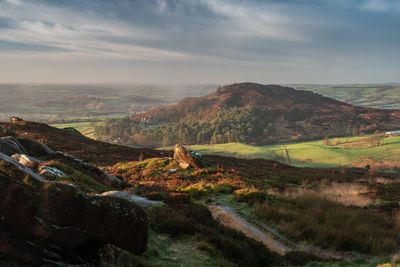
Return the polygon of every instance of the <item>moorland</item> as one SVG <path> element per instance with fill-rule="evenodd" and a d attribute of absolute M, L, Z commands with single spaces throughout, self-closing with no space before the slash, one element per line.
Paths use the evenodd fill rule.
<path fill-rule="evenodd" d="M 49 98 L 43 93 L 51 87 L 37 85 L 33 102 L 26 96 L 12 115 L 32 114 L 39 117 L 38 122 L 16 119 L 1 123 L 0 172 L 1 194 L 8 197 L 1 203 L 0 264 L 12 266 L 23 266 L 31 262 L 41 264 L 115 266 L 373 266 L 386 263 L 398 263 L 397 237 L 400 230 L 398 204 L 400 200 L 400 187 L 398 165 L 399 135 L 384 133 L 399 128 L 399 112 L 390 95 L 397 85 L 361 85 L 341 86 L 335 100 L 323 95 L 334 94 L 327 86 L 308 86 L 305 92 L 284 86 L 243 83 L 218 88 L 214 86 L 189 87 L 188 91 L 172 98 L 165 97 L 168 93 L 144 89 L 140 92 L 103 90 L 82 86 L 61 86 L 73 100 L 63 106 L 62 92 Z M 202 164 L 198 165 L 182 164 L 176 156 L 176 147 L 164 147 L 184 143 L 187 155 Z M 109 110 L 100 108 L 95 113 L 86 96 L 97 92 L 96 103 L 109 102 Z M 7 107 L 1 110 L 4 118 L 14 111 L 10 103 L 18 103 L 17 94 L 10 94 Z M 374 105 L 373 92 L 384 95 L 381 100 L 389 105 Z M 140 110 L 130 111 L 132 99 L 137 99 Z M 348 104 L 355 100 L 347 95 L 359 97 L 361 105 Z M 141 218 L 142 224 L 128 223 L 131 218 Z M 39 110 L 40 99 L 51 99 Z M 131 203 L 132 197 L 144 197 L 140 201 Z M 35 108 L 29 110 L 23 105 L 29 103 Z M 78 132 L 63 128 L 76 126 Z M 129 231 L 132 237 L 127 237 L 124 231 Z"/>

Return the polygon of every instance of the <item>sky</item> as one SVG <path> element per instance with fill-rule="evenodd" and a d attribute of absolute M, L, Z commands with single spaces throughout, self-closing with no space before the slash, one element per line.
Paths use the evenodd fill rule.
<path fill-rule="evenodd" d="M 0 0 L 0 83 L 184 83 L 188 84 L 205 83 L 229 84 L 235 82 L 286 83 L 383 83 L 400 81 L 400 1 L 395 0 L 195 0 Z"/>

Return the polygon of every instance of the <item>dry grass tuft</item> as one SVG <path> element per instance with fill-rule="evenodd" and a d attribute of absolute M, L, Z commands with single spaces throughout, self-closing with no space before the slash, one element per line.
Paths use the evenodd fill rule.
<path fill-rule="evenodd" d="M 268 222 L 274 223 L 280 230 L 288 235 L 292 238 L 299 241 L 306 240 L 324 248 L 332 248 L 341 251 L 353 251 L 368 254 L 394 253 L 396 246 L 396 239 L 399 228 L 396 222 L 396 216 L 391 216 L 381 213 L 377 210 L 354 208 L 347 208 L 343 205 L 330 200 L 314 196 L 305 195 L 283 202 L 266 202 L 255 204 L 253 208 L 254 213 L 260 218 Z"/>

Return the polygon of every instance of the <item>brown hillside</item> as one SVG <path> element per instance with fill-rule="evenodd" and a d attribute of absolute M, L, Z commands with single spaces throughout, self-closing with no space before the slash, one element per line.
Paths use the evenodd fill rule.
<path fill-rule="evenodd" d="M 143 114 L 133 116 L 132 120 L 137 121 L 143 118 L 149 118 L 157 122 L 199 121 L 208 122 L 213 114 L 221 110 L 225 110 L 236 107 L 256 107 L 256 121 L 261 121 L 267 117 L 273 120 L 274 131 L 267 137 L 262 137 L 255 134 L 249 136 L 247 142 L 253 142 L 261 144 L 279 141 L 302 140 L 321 138 L 328 136 L 341 136 L 372 132 L 378 130 L 397 129 L 400 125 L 400 110 L 383 110 L 354 106 L 308 91 L 296 90 L 292 88 L 275 85 L 264 85 L 253 83 L 239 83 L 218 88 L 216 92 L 203 97 L 187 98 L 174 105 L 152 109 Z"/>
<path fill-rule="evenodd" d="M 22 137 L 27 137 L 42 143 L 46 144 L 54 150 L 58 150 L 67 153 L 71 154 L 79 158 L 92 163 L 105 166 L 114 164 L 123 161 L 136 161 L 139 157 L 148 158 L 163 156 L 171 156 L 164 152 L 148 149 L 140 149 L 117 145 L 99 141 L 93 140 L 82 135 L 77 135 L 67 131 L 49 126 L 41 123 L 26 121 L 20 121 L 22 122 L 8 123 L 0 123 L 0 126 L 12 130 Z"/>
<path fill-rule="evenodd" d="M 145 113 L 145 115 L 137 115 L 137 117 L 146 117 L 151 118 L 155 116 L 161 121 L 178 121 L 189 114 L 202 110 L 207 110 L 211 113 L 218 108 L 227 108 L 247 106 L 253 106 L 259 108 L 266 108 L 272 112 L 287 113 L 289 119 L 291 112 L 302 112 L 304 117 L 317 117 L 326 115 L 342 117 L 357 118 L 366 122 L 369 120 L 388 119 L 391 115 L 400 116 L 400 111 L 394 110 L 382 110 L 353 106 L 343 102 L 308 91 L 298 90 L 289 87 L 285 87 L 277 85 L 264 85 L 253 83 L 239 83 L 218 88 L 216 92 L 203 97 L 196 97 L 186 98 L 174 105 L 152 109 Z"/>

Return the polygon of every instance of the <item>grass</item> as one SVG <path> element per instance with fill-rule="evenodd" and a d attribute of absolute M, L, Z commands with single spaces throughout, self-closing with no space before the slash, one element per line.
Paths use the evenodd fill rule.
<path fill-rule="evenodd" d="M 326 86 L 322 85 L 306 86 L 299 86 L 303 89 L 310 90 L 314 92 L 346 102 L 356 105 L 378 108 L 382 108 L 399 109 L 400 106 L 397 100 L 400 93 L 400 88 L 398 84 L 389 86 L 387 85 L 364 85 L 360 85 Z M 383 90 L 381 89 L 387 87 Z"/>
<path fill-rule="evenodd" d="M 91 122 L 87 121 L 89 122 L 75 122 L 59 124 L 52 124 L 51 126 L 62 129 L 63 128 L 72 127 L 76 129 L 84 135 L 92 139 L 96 139 L 94 130 L 95 126 L 102 123 L 103 122 Z"/>
<path fill-rule="evenodd" d="M 171 238 L 180 239 L 186 236 L 195 236 L 196 240 L 202 244 L 200 247 L 210 255 L 223 255 L 224 259 L 233 263 L 238 266 L 274 266 L 281 260 L 277 254 L 273 253 L 260 243 L 248 238 L 243 234 L 225 227 L 215 221 L 207 207 L 193 202 L 185 195 L 179 194 L 168 197 L 165 200 L 166 205 L 153 206 L 149 211 L 152 229 L 159 234 L 168 234 Z"/>
<path fill-rule="evenodd" d="M 374 257 L 362 255 L 360 255 L 348 260 L 337 261 L 319 262 L 310 262 L 307 264 L 303 266 L 306 267 L 377 267 L 375 266 L 384 267 L 393 267 L 389 264 L 388 266 L 381 266 L 380 264 L 387 262 L 388 258 L 387 256 L 379 257 Z"/>
<path fill-rule="evenodd" d="M 62 178 L 54 177 L 53 181 L 68 182 L 74 184 L 84 192 L 89 193 L 100 193 L 111 190 L 109 188 L 95 180 L 94 178 L 83 172 L 75 169 L 72 167 L 60 162 L 53 160 L 54 161 L 49 161 L 42 164 L 44 166 L 53 167 L 58 169 L 62 171 L 68 175 Z"/>
<path fill-rule="evenodd" d="M 114 166 L 104 169 L 115 176 L 120 177 L 126 182 L 137 189 L 136 193 L 146 196 L 153 191 L 162 192 L 186 193 L 195 198 L 200 198 L 207 195 L 211 195 L 220 192 L 231 192 L 237 189 L 243 188 L 245 185 L 239 172 L 235 170 L 228 170 L 209 168 L 199 170 L 193 169 L 180 169 L 177 163 L 166 156 L 165 158 L 153 158 L 140 161 L 124 162 L 116 164 Z"/>
<path fill-rule="evenodd" d="M 280 231 L 295 240 L 300 241 L 306 240 L 314 244 L 323 248 L 329 248 L 341 251 L 352 251 L 370 255 L 377 255 L 394 252 L 396 247 L 396 240 L 398 232 L 397 220 L 396 215 L 391 216 L 387 214 L 381 213 L 377 210 L 373 209 L 347 208 L 339 203 L 321 198 L 310 196 L 302 196 L 297 199 L 258 203 L 254 204 L 252 210 L 255 215 L 260 219 L 270 224 L 274 224 Z"/>
<path fill-rule="evenodd" d="M 391 167 L 397 167 L 397 164 L 400 160 L 400 136 L 384 136 L 379 146 L 371 147 L 370 141 L 371 135 L 357 137 L 335 138 L 334 142 L 338 142 L 338 145 L 327 145 L 325 140 L 264 146 L 256 146 L 240 143 L 232 143 L 209 145 L 196 145 L 190 146 L 190 149 L 198 151 L 205 154 L 212 154 L 248 158 L 262 158 L 276 160 L 285 163 L 300 167 L 311 167 L 316 168 L 348 166 L 355 166 L 362 167 L 375 164 L 381 168 Z M 289 161 L 284 150 L 286 149 L 289 155 Z"/>
<path fill-rule="evenodd" d="M 186 237 L 179 239 L 175 239 L 171 238 L 167 235 L 160 235 L 153 231 L 150 231 L 148 250 L 143 255 L 137 256 L 126 252 L 121 254 L 116 261 L 110 263 L 114 266 L 131 266 L 132 262 L 134 262 L 143 266 L 155 267 L 162 266 L 193 266 L 206 267 L 211 266 L 237 266 L 222 257 L 224 256 L 219 253 L 212 254 L 212 256 L 203 249 L 204 244 L 192 237 Z"/>
<path fill-rule="evenodd" d="M 97 126 L 103 124 L 107 119 L 124 117 L 125 115 L 110 114 L 110 115 L 97 116 L 93 117 L 84 116 L 78 117 L 70 117 L 68 121 L 70 122 L 60 123 L 55 123 L 49 124 L 50 126 L 62 129 L 64 128 L 71 127 L 75 128 L 85 136 L 92 139 L 96 139 L 95 130 L 95 126 Z"/>

